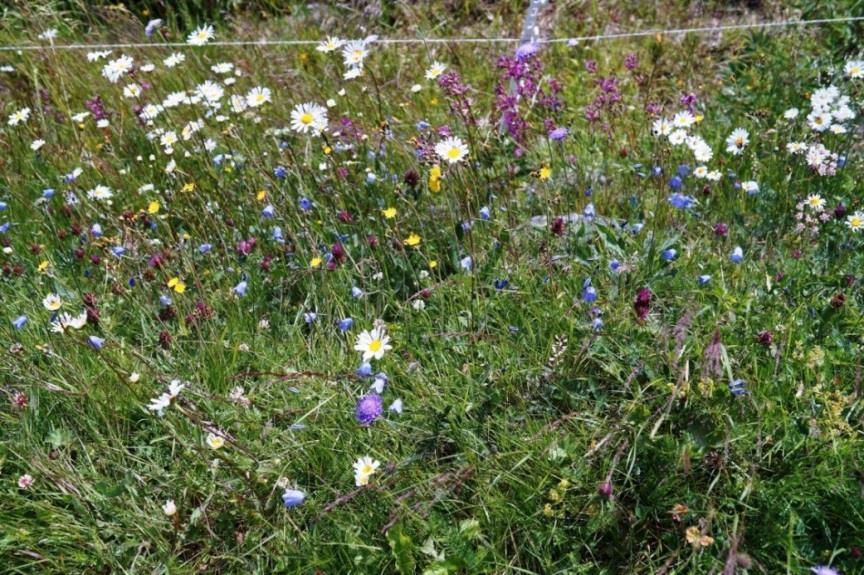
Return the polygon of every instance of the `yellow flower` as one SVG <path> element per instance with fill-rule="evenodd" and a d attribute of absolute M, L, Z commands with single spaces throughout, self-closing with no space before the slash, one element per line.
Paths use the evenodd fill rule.
<path fill-rule="evenodd" d="M 695 117 L 695 122 L 697 123 L 701 123 L 704 119 L 704 115 L 702 114 L 697 114 Z"/>
<path fill-rule="evenodd" d="M 439 165 L 434 165 L 430 171 L 428 183 L 429 188 L 431 192 L 439 192 L 441 188 L 440 182 L 441 174 L 441 169 Z"/>
<path fill-rule="evenodd" d="M 323 151 L 325 155 L 330 155 L 332 152 L 332 148 L 329 146 L 324 146 Z"/>
<path fill-rule="evenodd" d="M 257 192 L 256 197 L 257 201 L 261 202 L 265 200 L 266 196 L 266 191 L 261 190 Z"/>
<path fill-rule="evenodd" d="M 403 241 L 404 245 L 411 247 L 415 247 L 419 245 L 422 241 L 420 236 L 415 233 L 412 233 Z"/>
<path fill-rule="evenodd" d="M 176 293 L 181 294 L 185 293 L 186 286 L 179 278 L 175 277 L 170 279 L 167 283 L 167 287 L 173 289 Z"/>
<path fill-rule="evenodd" d="M 188 183 L 187 183 L 181 188 L 181 192 L 187 193 L 195 190 L 195 184 L 191 182 Z"/>
<path fill-rule="evenodd" d="M 428 264 L 429 269 L 434 269 L 436 268 L 438 264 L 437 260 L 430 260 Z"/>
<path fill-rule="evenodd" d="M 552 174 L 552 169 L 548 166 L 543 166 L 540 170 L 538 176 L 541 181 L 544 181 L 550 178 Z"/>
<path fill-rule="evenodd" d="M 310 267 L 314 268 L 318 268 L 322 263 L 322 259 L 319 257 L 315 257 L 310 260 Z"/>
<path fill-rule="evenodd" d="M 390 207 L 383 210 L 382 211 L 382 215 L 387 219 L 392 219 L 397 215 L 397 211 L 394 207 Z"/>
<path fill-rule="evenodd" d="M 37 270 L 40 272 L 45 272 L 50 266 L 50 262 L 46 260 L 44 260 L 38 265 Z"/>
<path fill-rule="evenodd" d="M 160 210 L 160 203 L 157 201 L 151 201 L 148 205 L 148 206 L 147 210 L 149 214 L 157 214 Z"/>

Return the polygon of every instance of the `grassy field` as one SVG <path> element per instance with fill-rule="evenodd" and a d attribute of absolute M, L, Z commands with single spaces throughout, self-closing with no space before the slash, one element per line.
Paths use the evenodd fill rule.
<path fill-rule="evenodd" d="M 521 47 L 511 44 L 383 44 L 380 37 L 513 36 L 519 33 L 526 2 L 398 2 L 292 5 L 258 2 L 187 2 L 167 11 L 162 3 L 9 2 L 0 25 L 3 44 L 39 44 L 45 49 L 0 52 L 0 342 L 0 573 L 179 573 L 809 574 L 864 573 L 864 462 L 862 380 L 864 248 L 862 23 Z M 791 18 L 824 18 L 864 14 L 864 3 L 677 3 L 552 2 L 539 19 L 547 37 Z M 190 42 L 190 46 L 79 50 L 51 49 L 70 42 Z M 325 41 L 323 45 L 223 47 L 211 42 L 264 37 Z"/>

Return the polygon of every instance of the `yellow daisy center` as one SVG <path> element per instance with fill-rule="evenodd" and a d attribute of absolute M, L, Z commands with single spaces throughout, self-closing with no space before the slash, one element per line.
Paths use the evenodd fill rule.
<path fill-rule="evenodd" d="M 461 153 L 459 149 L 460 148 L 454 147 L 449 150 L 448 149 L 447 155 L 449 159 L 455 159 L 459 157 Z"/>
<path fill-rule="evenodd" d="M 300 122 L 305 125 L 312 123 L 313 119 L 313 115 L 307 112 L 302 115 L 300 119 Z"/>
<path fill-rule="evenodd" d="M 374 471 L 373 467 L 369 464 L 364 464 L 361 468 L 361 470 L 360 470 L 362 474 L 368 475 L 374 472 Z"/>
<path fill-rule="evenodd" d="M 370 341 L 369 348 L 370 352 L 377 352 L 381 349 L 382 345 L 381 341 L 377 339 Z"/>

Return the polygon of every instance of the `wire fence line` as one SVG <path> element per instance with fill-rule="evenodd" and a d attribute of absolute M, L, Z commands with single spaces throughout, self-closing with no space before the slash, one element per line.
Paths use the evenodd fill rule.
<path fill-rule="evenodd" d="M 666 29 L 652 29 L 615 33 L 552 38 L 533 38 L 529 41 L 539 44 L 577 44 L 581 42 L 592 42 L 656 36 L 676 36 L 692 33 L 701 34 L 750 29 L 779 29 L 783 28 L 816 26 L 828 24 L 857 22 L 864 20 L 864 16 L 850 16 L 846 17 L 799 20 L 795 19 L 763 22 Z M 276 39 L 260 39 L 258 40 L 223 40 L 211 41 L 204 45 L 193 45 L 183 42 L 95 43 L 0 45 L 0 52 L 90 50 L 163 48 L 251 47 L 306 46 L 319 45 L 320 40 Z M 376 38 L 372 43 L 382 45 L 487 44 L 524 44 L 522 37 L 453 37 L 451 38 Z"/>

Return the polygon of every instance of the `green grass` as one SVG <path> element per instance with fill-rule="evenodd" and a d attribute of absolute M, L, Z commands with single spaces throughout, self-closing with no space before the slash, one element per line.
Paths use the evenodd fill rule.
<path fill-rule="evenodd" d="M 796 204 L 814 192 L 851 213 L 861 209 L 861 117 L 847 122 L 849 133 L 818 138 L 847 159 L 835 176 L 820 176 L 785 151 L 787 141 L 815 139 L 805 122 L 811 92 L 834 81 L 861 116 L 862 81 L 843 78 L 843 64 L 860 52 L 860 25 L 554 46 L 542 51 L 543 80 L 558 79 L 562 107 L 554 112 L 522 102 L 528 126 L 522 152 L 499 128 L 495 63 L 512 45 L 372 46 L 362 79 L 344 81 L 341 57 L 307 48 L 199 48 L 174 70 L 161 65 L 171 49 L 114 50 L 158 67 L 134 77 L 152 84 L 140 101 L 150 103 L 218 76 L 209 67 L 230 61 L 242 72 L 225 96 L 266 85 L 274 100 L 260 108 L 219 123 L 196 105 L 165 109 L 153 125 L 179 132 L 190 120 L 205 119 L 205 127 L 168 156 L 138 120 L 122 90 L 132 77 L 111 85 L 83 52 L 46 51 L 1 54 L 16 71 L 0 75 L 0 202 L 4 202 L 0 286 L 0 385 L 6 398 L 0 409 L 0 573 L 60 573 L 806 573 L 817 564 L 862 574 L 864 459 L 862 444 L 862 238 L 832 216 L 815 237 L 795 233 Z M 449 35 L 517 35 L 524 2 L 390 3 L 312 9 L 259 2 L 243 11 L 188 2 L 167 17 L 166 38 L 180 40 L 198 23 L 214 22 L 218 38 Z M 543 16 L 552 36 L 747 18 L 860 14 L 860 1 L 807 7 L 773 2 L 752 13 L 746 6 L 637 3 L 628 12 L 607 3 L 559 2 Z M 92 8 L 73 2 L 10 4 L 0 31 L 3 42 L 32 42 L 49 25 L 62 32 L 57 41 L 138 40 L 160 5 Z M 649 102 L 671 117 L 691 91 L 704 118 L 695 129 L 713 148 L 718 183 L 686 177 L 682 190 L 700 202 L 691 212 L 671 207 L 669 182 L 680 164 L 696 167 L 691 151 L 652 136 Z M 373 381 L 359 377 L 355 337 L 379 320 L 386 324 L 394 348 L 372 367 L 387 374 L 383 416 L 367 428 L 355 421 L 355 405 Z M 359 135 L 316 138 L 285 132 L 294 104 L 332 99 L 331 128 L 346 114 Z M 469 145 L 469 161 L 443 168 L 440 192 L 429 189 L 432 162 L 415 153 L 444 124 Z M 422 75 L 438 59 L 470 86 L 471 115 L 451 111 L 447 93 Z M 42 299 L 58 293 L 70 315 L 97 309 L 83 329 L 54 334 Z M 598 122 L 585 119 L 600 77 L 618 77 L 622 102 Z M 529 219 L 581 213 L 591 202 L 598 216 L 592 223 L 568 223 L 560 234 Z M 176 378 L 188 384 L 161 418 L 146 408 Z M 366 454 L 382 462 L 367 487 L 355 488 L 352 463 Z M 111 126 L 69 119 L 97 95 Z M 748 129 L 751 142 L 739 157 L 725 152 L 725 139 L 736 126 Z M 312 265 L 339 241 L 347 256 L 333 271 Z M 307 494 L 303 506 L 285 509 L 281 478 Z M 641 288 L 651 289 L 650 313 L 642 322 L 633 310 Z M 111 204 L 88 199 L 85 192 L 101 183 L 114 190 Z M 571 130 L 564 142 L 549 141 L 543 119 Z M 33 110 L 27 123 L 8 127 L 5 117 L 26 105 Z M 761 192 L 749 197 L 735 183 L 757 180 Z M 581 299 L 588 278 L 599 296 L 593 305 Z M 211 431 L 229 440 L 216 451 L 205 442 Z M 733 397 L 728 385 L 744 379 L 748 394 Z M 592 305 L 602 309 L 602 330 L 592 328 Z M 244 257 L 236 246 L 254 236 L 257 245 Z M 781 117 L 793 105 L 803 112 L 793 124 Z M 385 411 L 397 397 L 405 403 L 402 415 Z M 728 260 L 735 245 L 745 252 L 740 265 Z M 631 51 L 640 63 L 633 73 L 623 63 Z M 62 178 L 77 166 L 84 171 L 73 184 Z M 335 324 L 348 316 L 355 324 L 344 334 Z M 178 512 L 167 518 L 161 507 L 171 498 Z M 89 335 L 106 339 L 100 351 L 87 344 Z M 29 490 L 16 485 L 24 473 L 35 479 Z M 687 529 L 713 540 L 688 543 Z M 173 277 L 185 283 L 183 294 L 167 286 Z M 275 224 L 283 229 L 284 244 L 271 239 Z M 422 239 L 415 248 L 403 244 L 412 232 Z M 36 137 L 47 142 L 38 154 L 29 148 Z M 314 200 L 311 212 L 298 207 L 301 197 Z M 11 321 L 23 314 L 29 323 L 16 330 Z M 660 256 L 669 247 L 678 251 L 671 263 Z M 81 201 L 64 207 L 67 190 Z M 245 297 L 231 292 L 245 278 Z M 98 222 L 102 238 L 87 233 Z"/>

